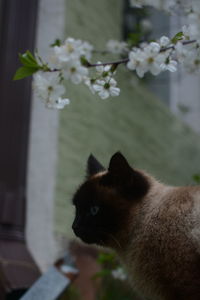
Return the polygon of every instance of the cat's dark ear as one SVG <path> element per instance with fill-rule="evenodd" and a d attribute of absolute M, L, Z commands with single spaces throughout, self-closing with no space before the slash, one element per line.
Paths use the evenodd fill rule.
<path fill-rule="evenodd" d="M 93 176 L 94 175 L 98 173 L 106 170 L 96 158 L 91 154 L 90 155 L 88 158 L 87 165 L 87 177 Z"/>
<path fill-rule="evenodd" d="M 149 188 L 149 183 L 147 179 L 141 172 L 136 170 L 131 167 L 124 156 L 119 152 L 117 152 L 112 156 L 109 164 L 108 173 L 104 178 L 105 183 L 112 186 L 116 187 L 126 198 L 130 198 L 130 199 L 143 197 L 147 192 Z"/>
<path fill-rule="evenodd" d="M 111 157 L 109 165 L 108 170 L 114 177 L 120 176 L 120 178 L 126 178 L 132 174 L 133 170 L 128 163 L 126 159 L 120 152 L 117 152 Z"/>

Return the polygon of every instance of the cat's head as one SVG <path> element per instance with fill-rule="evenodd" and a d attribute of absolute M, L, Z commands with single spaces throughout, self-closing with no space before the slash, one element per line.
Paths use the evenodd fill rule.
<path fill-rule="evenodd" d="M 76 236 L 77 236 L 87 243 L 93 243 L 116 248 L 127 239 L 132 215 L 131 213 L 133 208 L 142 200 L 149 190 L 149 182 L 145 175 L 141 172 L 130 167 L 127 161 L 121 153 L 117 152 L 112 156 L 107 170 L 98 162 L 94 156 L 90 155 L 87 166 L 87 179 L 78 189 L 73 198 L 73 203 L 76 209 L 76 215 L 72 227 Z"/>

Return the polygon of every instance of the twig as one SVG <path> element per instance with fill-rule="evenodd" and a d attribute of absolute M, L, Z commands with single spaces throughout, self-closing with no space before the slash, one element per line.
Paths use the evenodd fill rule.
<path fill-rule="evenodd" d="M 115 61 L 101 63 L 97 63 L 93 64 L 89 62 L 86 63 L 88 64 L 84 65 L 89 68 L 101 66 L 113 65 L 117 68 L 119 64 L 125 64 L 129 62 L 129 58 L 124 58 L 126 59 L 123 59 Z M 160 49 L 160 53 L 164 52 L 171 49 L 175 49 L 175 46 L 173 45 L 171 46 L 170 46 L 163 48 Z M 187 45 L 197 42 L 196 40 L 190 40 L 188 41 L 183 41 L 182 43 L 183 45 Z M 62 70 L 57 69 L 53 69 L 51 70 L 47 70 L 53 72 L 60 71 Z"/>
<path fill-rule="evenodd" d="M 128 63 L 129 59 L 130 58 L 126 58 L 121 60 L 115 61 L 102 63 L 98 63 L 94 64 L 88 63 L 87 67 L 89 68 L 92 67 L 104 66 L 109 65 L 114 65 L 118 66 L 119 64 L 123 64 Z M 168 47 L 162 48 L 161 48 L 160 52 L 163 52 L 171 49 L 175 49 L 175 46 L 173 45 Z M 196 42 L 196 40 L 190 40 L 188 41 L 183 41 L 182 44 L 184 45 L 188 45 Z"/>
<path fill-rule="evenodd" d="M 92 64 L 88 63 L 88 67 L 90 68 L 91 67 L 103 66 L 110 65 L 117 65 L 121 64 L 126 63 L 129 61 L 129 58 L 127 58 L 120 60 L 111 62 L 101 63 Z"/>

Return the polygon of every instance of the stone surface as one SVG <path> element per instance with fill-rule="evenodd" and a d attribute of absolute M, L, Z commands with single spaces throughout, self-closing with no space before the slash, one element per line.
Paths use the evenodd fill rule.
<path fill-rule="evenodd" d="M 99 264 L 97 264 L 98 250 L 92 247 L 90 247 L 77 243 L 73 243 L 71 246 L 71 252 L 75 259 L 76 265 L 76 266 L 79 270 L 79 274 L 75 280 L 74 279 L 73 285 L 76 289 L 79 295 L 81 295 L 81 300 L 94 300 L 96 299 L 96 295 L 100 284 L 100 280 L 94 280 L 93 277 L 96 274 L 101 270 Z"/>
<path fill-rule="evenodd" d="M 70 280 L 65 276 L 58 271 L 56 267 L 53 266 L 49 268 L 47 272 L 42 275 L 32 286 L 24 296 L 19 299 L 21 300 L 56 300 L 70 284 Z"/>

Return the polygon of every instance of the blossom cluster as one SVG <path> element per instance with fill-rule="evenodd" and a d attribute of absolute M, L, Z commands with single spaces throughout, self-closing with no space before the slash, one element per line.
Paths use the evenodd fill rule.
<path fill-rule="evenodd" d="M 143 49 L 133 49 L 129 54 L 130 60 L 127 67 L 137 72 L 138 76 L 142 77 L 148 71 L 157 76 L 161 71 L 166 69 L 172 72 L 176 70 L 177 62 L 183 65 L 187 71 L 198 73 L 200 68 L 200 1 L 198 0 L 130 0 L 130 5 L 138 7 L 147 6 L 149 5 L 159 9 L 167 11 L 173 14 L 181 11 L 187 21 L 187 25 L 183 26 L 181 34 L 176 41 L 170 40 L 165 38 L 166 45 L 162 45 L 163 37 L 157 42 L 147 46 Z M 168 50 L 164 53 L 161 49 L 166 46 Z M 137 61 L 134 59 L 137 55 Z M 190 43 L 186 41 L 194 41 Z"/>
<path fill-rule="evenodd" d="M 93 45 L 85 41 L 68 37 L 62 44 L 59 40 L 53 45 L 50 58 L 48 63 L 44 63 L 38 55 L 33 55 L 28 51 L 19 57 L 23 66 L 15 73 L 15 79 L 21 79 L 34 73 L 34 78 L 33 85 L 38 95 L 48 108 L 53 108 L 62 109 L 71 102 L 66 96 L 65 81 L 70 81 L 74 84 L 85 84 L 93 94 L 97 94 L 102 99 L 118 96 L 120 93 L 120 89 L 115 78 L 116 70 L 120 64 L 125 64 L 129 70 L 134 71 L 141 78 L 148 72 L 154 75 L 157 75 L 164 71 L 176 72 L 178 63 L 182 65 L 190 72 L 198 73 L 200 69 L 200 0 L 192 0 L 189 2 L 185 0 L 130 0 L 131 5 L 139 7 L 146 5 L 152 5 L 158 9 L 171 10 L 175 11 L 175 7 L 180 7 L 187 17 L 188 24 L 182 27 L 182 31 L 170 39 L 169 37 L 163 36 L 158 40 L 149 43 L 145 42 L 133 47 L 129 44 L 123 41 L 111 40 L 107 42 L 105 53 L 111 53 L 119 58 L 113 61 L 105 63 L 99 61 L 96 63 L 91 63 L 95 51 Z"/>
<path fill-rule="evenodd" d="M 170 41 L 168 37 L 163 36 L 160 40 L 159 42 L 152 42 L 146 45 L 144 45 L 140 48 L 136 48 L 136 47 L 131 50 L 129 54 L 129 60 L 127 64 L 128 69 L 133 70 L 135 70 L 137 74 L 139 77 L 143 77 L 145 73 L 149 71 L 150 72 L 154 75 L 157 75 L 163 71 L 168 70 L 172 72 L 176 71 L 177 63 L 172 57 L 171 52 L 172 54 L 172 49 L 171 49 L 161 52 L 162 46 L 166 47 L 170 45 Z"/>
<path fill-rule="evenodd" d="M 164 10 L 170 12 L 176 11 L 181 9 L 182 10 L 187 14 L 188 13 L 197 13 L 200 11 L 200 7 L 199 0 L 189 0 L 191 1 L 185 0 L 129 0 L 131 6 L 140 8 L 144 6 L 151 6 L 157 8 L 155 9 Z"/>
<path fill-rule="evenodd" d="M 61 109 L 66 105 L 70 103 L 69 99 L 60 97 L 65 93 L 64 79 L 70 81 L 74 84 L 78 84 L 83 83 L 88 86 L 92 93 L 97 94 L 104 100 L 110 96 L 119 96 L 120 90 L 117 86 L 117 82 L 113 77 L 115 73 L 114 68 L 110 65 L 102 66 L 101 62 L 96 63 L 96 72 L 91 79 L 89 75 L 89 62 L 91 58 L 93 50 L 93 46 L 86 41 L 76 40 L 72 38 L 67 38 L 63 44 L 56 45 L 52 48 L 52 52 L 50 62 L 51 67 L 44 71 L 41 70 L 34 75 L 34 81 L 33 85 L 38 95 L 45 103 L 48 108 L 56 108 Z M 106 47 L 116 54 L 121 53 L 125 43 L 116 41 L 110 41 Z"/>
<path fill-rule="evenodd" d="M 191 1 L 185 0 L 129 0 L 131 6 L 140 8 L 144 6 L 152 6 L 157 9 L 166 11 L 171 14 L 180 14 L 180 12 L 187 18 L 188 24 L 186 25 L 191 25 L 193 32 L 195 32 L 195 37 L 200 43 L 200 1 L 198 0 L 189 0 Z"/>
<path fill-rule="evenodd" d="M 147 43 L 143 43 L 138 47 L 134 47 L 128 50 L 128 45 L 124 42 L 111 40 L 107 45 L 107 50 L 114 54 L 123 54 L 127 53 L 128 58 L 121 61 L 106 63 L 98 62 L 93 65 L 89 63 L 92 56 L 93 46 L 86 42 L 69 38 L 62 45 L 53 47 L 51 58 L 51 68 L 47 70 L 40 70 L 34 76 L 34 86 L 38 95 L 45 103 L 48 108 L 56 108 L 61 109 L 71 101 L 67 98 L 62 98 L 65 92 L 64 79 L 70 80 L 72 83 L 77 84 L 83 83 L 88 87 L 93 94 L 97 94 L 102 99 L 119 95 L 120 90 L 117 86 L 117 82 L 114 78 L 118 64 L 126 62 L 128 70 L 134 70 L 139 77 L 143 77 L 147 71 L 155 75 L 167 70 L 171 72 L 176 72 L 178 62 L 184 65 L 188 71 L 198 72 L 200 63 L 200 49 L 197 41 L 192 41 L 196 36 L 192 25 L 189 26 L 184 26 L 180 39 L 174 43 L 167 36 L 162 36 L 158 41 Z M 89 73 L 91 67 L 95 67 L 95 72 L 90 77 Z M 190 40 L 192 43 L 187 44 Z"/>
<path fill-rule="evenodd" d="M 115 72 L 110 65 L 102 66 L 101 64 L 103 63 L 99 62 L 98 61 L 96 68 L 96 78 L 90 79 L 88 77 L 85 83 L 90 89 L 90 90 L 93 94 L 97 93 L 102 99 L 106 99 L 110 96 L 118 96 L 121 90 L 117 87 L 117 83 L 113 76 Z"/>
<path fill-rule="evenodd" d="M 191 25 L 187 26 L 183 26 L 183 32 L 181 32 L 181 39 L 177 40 L 175 44 L 169 38 L 165 36 L 161 37 L 159 41 L 148 43 L 150 44 L 144 44 L 139 47 L 133 47 L 129 53 L 129 60 L 127 64 L 127 68 L 131 70 L 135 70 L 139 77 L 143 77 L 146 72 L 150 72 L 154 75 L 158 75 L 162 72 L 167 70 L 171 72 L 176 72 L 178 63 L 183 65 L 188 72 L 199 73 L 200 69 L 200 46 L 198 41 L 195 35 L 195 31 L 193 30 Z"/>

